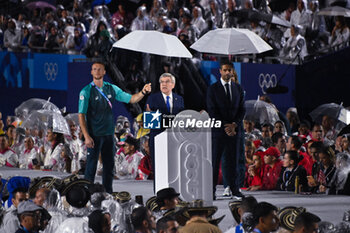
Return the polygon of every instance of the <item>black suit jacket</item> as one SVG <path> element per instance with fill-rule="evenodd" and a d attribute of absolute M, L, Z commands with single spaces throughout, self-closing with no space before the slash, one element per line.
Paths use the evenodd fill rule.
<path fill-rule="evenodd" d="M 146 105 L 147 103 L 152 111 L 156 111 L 159 110 L 162 114 L 166 114 L 169 115 L 170 113 L 168 110 L 162 94 L 161 92 L 156 92 L 158 93 L 151 94 L 148 98 L 146 103 Z M 172 93 L 173 97 L 173 103 L 172 114 L 175 115 L 182 111 L 184 108 L 184 102 L 182 97 L 174 93 Z"/>
<path fill-rule="evenodd" d="M 291 172 L 291 177 L 287 179 L 285 175 L 286 168 L 284 166 L 281 171 L 280 176 L 276 185 L 276 189 L 278 190 L 289 191 L 295 191 L 295 180 L 298 175 L 299 179 L 299 185 L 303 185 L 302 186 L 301 192 L 305 192 L 309 191 L 307 177 L 307 173 L 304 167 L 300 165 L 294 167 Z"/>
<path fill-rule="evenodd" d="M 229 103 L 226 94 L 225 89 L 220 80 L 215 83 L 208 88 L 207 95 L 207 109 L 209 114 L 211 118 L 222 121 L 222 128 L 227 123 L 231 123 L 235 122 L 238 126 L 243 119 L 245 114 L 244 99 L 244 94 L 243 90 L 240 85 L 235 83 L 231 82 L 231 103 Z"/>

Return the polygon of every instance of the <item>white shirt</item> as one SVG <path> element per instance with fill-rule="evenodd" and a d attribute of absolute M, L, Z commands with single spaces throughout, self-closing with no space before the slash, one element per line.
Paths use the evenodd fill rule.
<path fill-rule="evenodd" d="M 221 83 L 223 86 L 225 90 L 225 92 L 227 95 L 226 90 L 225 84 L 227 84 L 228 83 L 230 88 L 229 89 L 231 98 L 232 100 L 232 96 L 231 83 L 231 79 L 229 82 L 225 82 L 221 77 L 220 79 Z"/>
<path fill-rule="evenodd" d="M 307 27 L 310 26 L 311 26 L 312 18 L 311 11 L 307 10 L 308 9 L 303 9 L 301 13 L 297 8 L 296 10 L 292 12 L 290 21 L 291 25 L 299 25 L 303 27 L 301 31 L 301 33 L 303 36 L 305 32 Z"/>
<path fill-rule="evenodd" d="M 171 92 L 169 96 L 170 98 L 169 97 L 170 109 L 170 113 L 172 113 L 173 107 L 173 96 Z M 162 94 L 166 105 L 167 101 L 167 94 L 166 96 L 163 92 Z"/>

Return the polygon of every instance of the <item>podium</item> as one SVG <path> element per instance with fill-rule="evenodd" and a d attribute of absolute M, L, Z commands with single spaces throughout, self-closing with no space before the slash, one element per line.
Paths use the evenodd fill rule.
<path fill-rule="evenodd" d="M 211 204 L 213 200 L 212 173 L 212 159 L 211 136 L 211 127 L 200 127 L 200 124 L 195 124 L 197 121 L 206 122 L 210 121 L 209 115 L 205 112 L 201 113 L 191 110 L 185 110 L 176 115 L 172 122 L 172 127 L 167 129 L 155 137 L 155 189 L 158 191 L 163 188 L 172 187 L 181 194 L 180 198 L 185 201 L 191 201 L 195 199 L 203 199 L 207 205 Z"/>

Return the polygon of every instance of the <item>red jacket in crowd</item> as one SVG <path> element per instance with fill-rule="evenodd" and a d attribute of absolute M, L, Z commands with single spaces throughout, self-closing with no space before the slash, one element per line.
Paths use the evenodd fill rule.
<path fill-rule="evenodd" d="M 300 165 L 304 167 L 307 172 L 308 177 L 309 176 L 312 175 L 312 171 L 313 161 L 311 157 L 311 156 L 304 152 L 299 152 L 299 155 L 303 157 L 301 161 L 300 161 L 298 165 Z"/>
<path fill-rule="evenodd" d="M 246 188 L 253 186 L 261 186 L 262 184 L 262 179 L 264 170 L 263 167 L 261 167 L 256 169 L 255 170 L 255 176 L 251 176 L 248 171 L 248 167 L 246 170 L 245 178 L 244 187 L 248 187 Z"/>
<path fill-rule="evenodd" d="M 282 167 L 282 162 L 281 160 L 277 160 L 275 164 L 271 167 L 271 166 L 266 164 L 264 169 L 264 173 L 262 181 L 262 185 L 261 189 L 264 190 L 273 190 L 277 187 L 276 186 Z"/>

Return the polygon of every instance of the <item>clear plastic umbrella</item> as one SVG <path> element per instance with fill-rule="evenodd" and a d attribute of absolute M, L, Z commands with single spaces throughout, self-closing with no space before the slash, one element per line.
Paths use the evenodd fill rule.
<path fill-rule="evenodd" d="M 60 112 L 51 111 L 47 110 L 36 110 L 38 111 L 33 111 L 23 122 L 21 126 L 23 128 L 35 129 L 42 130 L 46 131 L 49 127 L 53 132 L 57 133 L 61 133 L 66 135 L 70 135 L 70 130 L 67 122 Z"/>
<path fill-rule="evenodd" d="M 329 7 L 322 9 L 318 12 L 318 15 L 331 16 L 339 16 L 350 17 L 350 11 L 349 9 L 338 6 L 332 6 L 330 7 Z"/>
<path fill-rule="evenodd" d="M 245 102 L 246 113 L 244 119 L 246 120 L 250 120 L 254 122 L 257 122 L 261 124 L 269 123 L 272 124 L 279 120 L 278 113 L 275 107 L 270 104 L 260 100 L 249 100 Z"/>
<path fill-rule="evenodd" d="M 15 115 L 21 119 L 24 120 L 34 111 L 39 110 L 48 110 L 60 113 L 60 111 L 58 107 L 54 104 L 50 102 L 50 97 L 48 100 L 37 98 L 33 98 L 29 99 L 20 104 L 15 110 Z"/>
<path fill-rule="evenodd" d="M 314 121 L 320 123 L 322 122 L 322 117 L 326 115 L 334 119 L 342 122 L 346 124 L 349 124 L 350 112 L 343 107 L 342 102 L 340 105 L 335 103 L 328 103 L 319 106 L 310 113 L 309 114 L 313 120 Z"/>
<path fill-rule="evenodd" d="M 71 120 L 72 121 L 78 126 L 79 126 L 79 113 L 69 113 L 71 114 L 67 114 L 65 117 L 66 120 L 69 121 Z"/>

